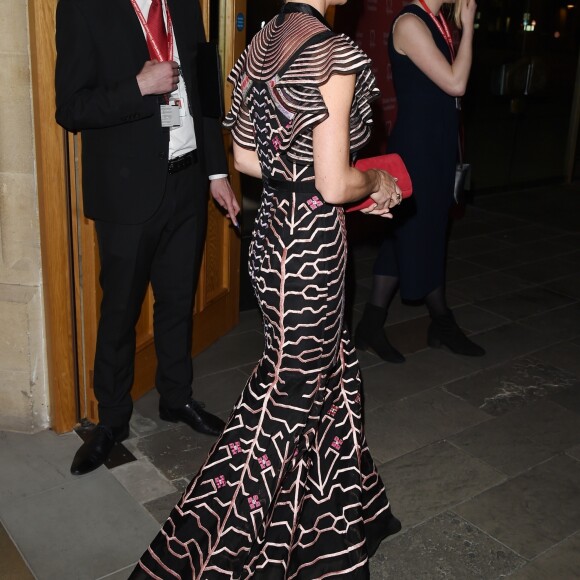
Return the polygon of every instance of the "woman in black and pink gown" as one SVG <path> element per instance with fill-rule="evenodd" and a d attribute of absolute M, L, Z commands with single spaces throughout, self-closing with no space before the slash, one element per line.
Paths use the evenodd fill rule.
<path fill-rule="evenodd" d="M 233 132 L 236 168 L 263 180 L 264 188 L 250 251 L 250 273 L 264 319 L 265 349 L 215 446 L 130 578 L 193 579 L 263 579 L 368 578 L 368 560 L 385 537 L 400 530 L 400 523 L 391 513 L 385 489 L 370 454 L 363 431 L 360 371 L 353 345 L 344 324 L 345 225 L 342 205 L 371 195 L 376 204 L 364 211 L 391 218 L 389 209 L 400 200 L 400 191 L 390 174 L 373 170 L 363 173 L 349 166 L 350 155 L 369 141 L 371 120 L 370 102 L 379 95 L 367 58 L 346 36 L 333 34 L 322 15 L 329 5 L 343 4 L 346 0 L 312 0 L 304 3 L 286 2 L 280 14 L 259 32 L 236 64 L 228 79 L 234 84 L 232 106 L 223 124 Z"/>

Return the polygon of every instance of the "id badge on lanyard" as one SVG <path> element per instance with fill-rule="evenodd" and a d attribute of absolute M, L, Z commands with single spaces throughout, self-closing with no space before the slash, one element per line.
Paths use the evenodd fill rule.
<path fill-rule="evenodd" d="M 160 63 L 166 60 L 173 61 L 173 30 L 171 17 L 166 5 L 165 8 L 167 31 L 167 60 L 158 45 L 136 0 L 131 0 L 135 12 L 139 19 L 145 33 L 151 57 L 157 59 Z M 178 93 L 176 97 L 165 98 L 167 104 L 161 104 L 160 109 L 161 123 L 162 127 L 174 128 L 180 127 L 182 123 L 181 119 L 185 114 L 183 104 L 183 100 Z"/>
<path fill-rule="evenodd" d="M 173 99 L 170 99 L 168 104 L 164 104 L 160 105 L 161 119 L 161 123 L 162 127 L 176 128 L 181 126 L 181 117 L 180 113 L 181 107 L 173 102 Z"/>
<path fill-rule="evenodd" d="M 172 93 L 169 97 L 166 105 L 161 105 L 161 110 L 162 126 L 172 128 L 181 127 L 183 123 L 183 119 L 186 114 L 185 102 L 181 93 L 183 88 L 183 83 L 179 82 L 177 90 Z"/>

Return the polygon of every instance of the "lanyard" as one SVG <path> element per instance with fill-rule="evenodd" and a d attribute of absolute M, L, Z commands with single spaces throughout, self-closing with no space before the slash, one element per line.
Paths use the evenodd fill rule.
<path fill-rule="evenodd" d="M 450 51 L 451 57 L 451 61 L 453 62 L 455 55 L 452 38 L 446 21 L 441 11 L 438 18 L 434 15 L 432 11 L 425 1 L 426 0 L 419 0 L 421 4 L 424 9 L 429 15 L 436 26 L 442 35 L 448 46 Z"/>
<path fill-rule="evenodd" d="M 141 10 L 138 5 L 136 0 L 131 0 L 135 12 L 138 17 L 147 37 L 148 43 L 152 48 L 158 61 L 162 62 L 165 60 L 149 28 L 146 20 Z M 162 5 L 165 9 L 167 31 L 168 55 L 168 60 L 173 61 L 173 30 L 171 17 L 167 5 L 161 0 Z"/>

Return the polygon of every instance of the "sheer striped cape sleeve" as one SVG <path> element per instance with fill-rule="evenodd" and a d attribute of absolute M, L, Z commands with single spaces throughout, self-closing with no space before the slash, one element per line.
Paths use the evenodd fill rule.
<path fill-rule="evenodd" d="M 288 109 L 295 111 L 293 121 L 287 134 L 282 141 L 282 149 L 294 160 L 309 163 L 313 161 L 312 129 L 328 117 L 328 111 L 319 88 L 334 74 L 356 74 L 355 91 L 350 113 L 350 148 L 352 153 L 364 146 L 370 138 L 372 125 L 372 113 L 371 104 L 380 94 L 372 71 L 370 58 L 347 36 L 340 33 L 306 48 L 277 81 L 277 87 Z"/>
<path fill-rule="evenodd" d="M 370 68 L 370 59 L 345 35 L 331 34 L 320 41 L 309 44 L 290 60 L 268 83 L 271 89 L 275 90 L 278 104 L 290 118 L 290 122 L 282 129 L 280 152 L 285 152 L 291 160 L 307 164 L 313 162 L 312 129 L 328 117 L 328 111 L 319 88 L 334 74 L 356 74 L 355 91 L 350 114 L 350 148 L 353 153 L 364 146 L 370 138 L 372 122 L 371 102 L 379 96 L 376 80 Z M 250 149 L 255 149 L 254 131 L 245 96 L 253 81 L 248 71 L 253 70 L 248 61 L 249 48 L 247 48 L 237 61 L 228 78 L 233 85 L 232 102 L 231 108 L 224 120 L 223 126 L 231 130 L 234 139 L 240 146 Z"/>
<path fill-rule="evenodd" d="M 244 148 L 254 150 L 256 146 L 255 142 L 253 126 L 245 100 L 245 96 L 250 83 L 251 82 L 247 73 L 246 64 L 249 48 L 248 46 L 237 60 L 227 79 L 233 86 L 232 98 L 230 111 L 226 115 L 223 122 L 223 126 L 231 131 L 232 137 L 237 144 Z"/>

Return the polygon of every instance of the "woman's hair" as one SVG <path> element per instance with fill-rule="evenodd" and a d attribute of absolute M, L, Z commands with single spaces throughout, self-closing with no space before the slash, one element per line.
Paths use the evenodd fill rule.
<path fill-rule="evenodd" d="M 462 28 L 461 19 L 461 13 L 464 1 L 465 0 L 455 0 L 455 2 L 453 6 L 452 11 L 453 16 L 456 26 L 460 29 Z"/>

